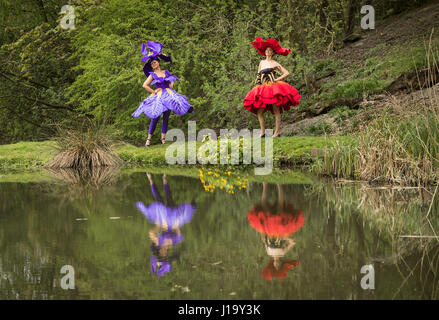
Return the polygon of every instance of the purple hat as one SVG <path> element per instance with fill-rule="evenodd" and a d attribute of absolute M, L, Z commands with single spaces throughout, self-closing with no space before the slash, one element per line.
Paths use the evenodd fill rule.
<path fill-rule="evenodd" d="M 157 275 L 158 276 L 163 276 L 165 273 L 170 272 L 172 271 L 171 264 L 165 261 L 162 262 L 158 261 L 156 257 L 155 256 L 151 256 L 151 271 L 152 273 Z"/>
<path fill-rule="evenodd" d="M 162 54 L 162 50 L 163 44 L 162 44 L 158 42 L 147 40 L 147 44 L 142 43 L 142 56 L 143 54 L 142 62 L 146 62 L 143 68 L 144 73 L 148 77 L 150 72 L 154 71 L 153 70 L 151 66 L 151 61 L 156 60 L 160 61 L 160 59 L 161 59 L 166 62 L 170 62 L 172 65 L 172 61 L 171 57 L 166 55 Z"/>

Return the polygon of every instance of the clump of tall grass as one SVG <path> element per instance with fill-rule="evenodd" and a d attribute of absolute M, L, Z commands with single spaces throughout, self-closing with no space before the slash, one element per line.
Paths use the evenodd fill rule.
<path fill-rule="evenodd" d="M 117 154 L 113 150 L 115 142 L 112 134 L 107 131 L 104 126 L 98 124 L 90 120 L 85 120 L 74 128 L 57 127 L 57 136 L 55 139 L 59 153 L 46 165 L 50 168 L 69 168 L 80 169 L 104 166 L 116 166 L 120 164 L 121 160 Z"/>
<path fill-rule="evenodd" d="M 368 128 L 364 134 L 360 135 L 359 150 L 360 171 L 359 174 L 360 179 L 367 180 L 381 181 L 405 185 L 423 185 L 435 183 L 439 175 L 439 162 L 437 156 L 439 153 L 439 119 L 433 116 L 429 117 L 425 115 L 410 119 L 400 119 L 383 114 L 381 118 L 376 119 Z"/>
<path fill-rule="evenodd" d="M 439 100 L 437 89 L 434 85 L 426 90 L 428 96 L 417 109 L 415 113 L 404 112 L 400 115 L 394 115 L 384 112 L 369 124 L 366 130 L 358 135 L 358 144 L 354 142 L 346 144 L 335 144 L 326 151 L 324 158 L 316 168 L 317 172 L 343 178 L 352 178 L 382 183 L 384 182 L 402 185 L 420 185 L 437 184 L 439 177 Z M 439 53 L 433 50 L 430 42 L 426 50 L 428 74 L 428 80 L 419 87 L 430 86 L 438 82 L 436 76 L 439 70 L 438 62 L 439 58 Z M 398 106 L 394 106 L 395 110 L 402 109 Z"/>
<path fill-rule="evenodd" d="M 81 170 L 70 168 L 66 168 L 48 169 L 54 176 L 65 183 L 78 186 L 91 187 L 95 188 L 114 183 L 117 179 L 119 171 L 117 167 L 101 166 L 99 167 L 82 168 Z"/>
<path fill-rule="evenodd" d="M 339 178 L 352 178 L 359 179 L 358 142 L 355 138 L 350 140 L 342 141 L 335 140 L 333 143 L 328 143 L 328 148 L 324 149 L 323 159 L 317 160 L 312 166 L 311 171 L 319 173 L 329 175 Z"/>

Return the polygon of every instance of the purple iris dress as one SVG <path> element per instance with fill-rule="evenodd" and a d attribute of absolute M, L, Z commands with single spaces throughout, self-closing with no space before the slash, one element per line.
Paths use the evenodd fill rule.
<path fill-rule="evenodd" d="M 172 75 L 168 70 L 165 70 L 165 77 L 159 77 L 154 71 L 151 65 L 152 61 L 155 60 L 159 61 L 161 60 L 172 63 L 171 57 L 162 53 L 163 44 L 154 41 L 148 40 L 146 45 L 142 42 L 142 62 L 146 62 L 143 68 L 144 73 L 147 77 L 151 76 L 154 78 L 150 85 L 155 85 L 160 91 L 151 95 L 147 98 L 143 100 L 137 109 L 132 115 L 134 117 L 138 117 L 143 113 L 151 119 L 158 119 L 162 113 L 173 111 L 179 115 L 183 115 L 188 112 L 193 112 L 193 107 L 188 102 L 187 98 L 183 95 L 179 94 L 174 90 L 169 87 L 170 83 L 180 80 L 176 76 Z"/>
<path fill-rule="evenodd" d="M 148 73 L 154 78 L 151 84 L 155 84 L 158 89 L 162 89 L 158 93 L 152 94 L 147 98 L 143 100 L 137 110 L 131 115 L 134 117 L 138 117 L 143 113 L 150 118 L 154 119 L 160 116 L 164 112 L 170 110 L 179 115 L 183 115 L 188 112 L 192 112 L 193 108 L 188 102 L 187 98 L 169 87 L 169 83 L 179 80 L 176 76 L 172 75 L 168 70 L 165 70 L 165 77 L 158 77 L 155 72 Z"/>
<path fill-rule="evenodd" d="M 183 236 L 171 230 L 176 227 L 179 228 L 183 225 L 191 221 L 195 208 L 194 206 L 188 203 L 183 203 L 175 207 L 168 184 L 164 184 L 164 190 L 168 206 L 164 204 L 164 202 L 157 191 L 155 185 L 151 184 L 151 190 L 156 201 L 147 206 L 141 201 L 137 202 L 136 205 L 139 211 L 152 223 L 157 224 L 164 230 L 158 234 L 158 242 L 157 247 L 160 248 L 167 240 L 171 240 L 172 247 L 174 247 L 183 240 Z M 166 260 L 166 257 L 157 258 L 156 256 L 151 256 L 151 272 L 156 274 L 158 276 L 162 276 L 167 272 L 171 272 L 172 270 L 170 262 Z"/>

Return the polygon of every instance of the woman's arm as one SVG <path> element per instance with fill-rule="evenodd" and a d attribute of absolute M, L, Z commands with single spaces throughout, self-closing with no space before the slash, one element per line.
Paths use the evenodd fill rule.
<path fill-rule="evenodd" d="M 170 82 L 169 87 L 169 88 L 173 88 L 174 84 L 174 82 Z"/>
<path fill-rule="evenodd" d="M 257 76 L 255 82 L 256 85 L 260 85 L 262 83 L 261 80 L 261 75 L 260 73 L 262 61 L 259 63 Z"/>
<path fill-rule="evenodd" d="M 289 238 L 287 238 L 288 244 L 286 248 L 286 253 L 294 244 L 295 246 L 295 241 L 293 239 Z"/>
<path fill-rule="evenodd" d="M 153 90 L 149 85 L 150 85 L 153 79 L 151 75 L 150 74 L 144 83 L 142 87 L 146 90 L 151 93 L 156 93 L 157 90 Z"/>
<path fill-rule="evenodd" d="M 278 63 L 277 63 L 276 67 L 277 67 L 281 70 L 282 74 L 281 76 L 274 80 L 277 82 L 277 81 L 281 81 L 286 78 L 289 74 L 289 72 L 283 67 Z"/>

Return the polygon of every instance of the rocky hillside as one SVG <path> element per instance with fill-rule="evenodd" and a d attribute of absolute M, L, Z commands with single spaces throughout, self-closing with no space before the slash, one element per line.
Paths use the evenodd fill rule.
<path fill-rule="evenodd" d="M 296 85 L 303 97 L 299 108 L 285 116 L 281 132 L 285 135 L 311 135 L 352 133 L 362 129 L 380 111 L 387 109 L 395 113 L 407 112 L 424 107 L 426 103 L 437 103 L 439 100 L 431 101 L 434 96 L 439 97 L 439 86 L 435 85 L 439 80 L 439 66 L 427 66 L 434 63 L 433 54 L 438 62 L 439 52 L 439 2 L 435 1 L 423 7 L 378 21 L 374 30 L 361 30 L 345 41 L 345 46 L 329 56 L 322 55 L 311 73 L 305 76 L 304 83 Z M 429 86 L 433 89 L 426 90 Z"/>

